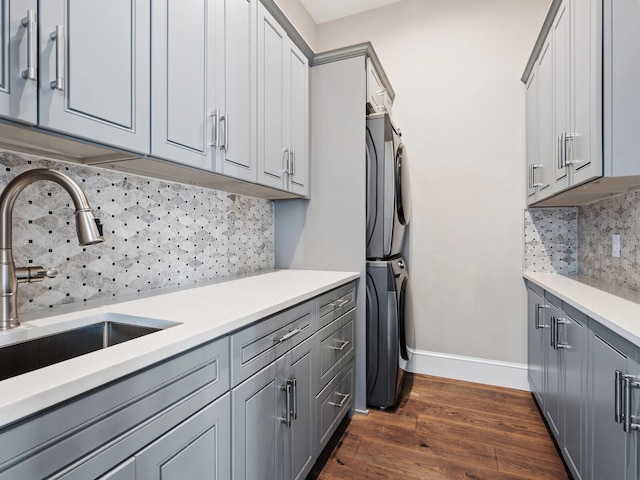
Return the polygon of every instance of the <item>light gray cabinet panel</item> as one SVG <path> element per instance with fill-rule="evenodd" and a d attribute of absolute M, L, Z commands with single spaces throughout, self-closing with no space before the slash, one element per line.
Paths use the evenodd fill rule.
<path fill-rule="evenodd" d="M 152 122 L 151 151 L 152 155 L 213 171 L 212 129 L 213 119 L 210 114 L 214 110 L 216 77 L 215 66 L 215 0 L 159 0 L 151 2 L 153 23 L 151 27 L 152 41 Z"/>
<path fill-rule="evenodd" d="M 306 58 L 287 36 L 284 30 L 262 5 L 258 7 L 258 102 L 257 106 L 258 124 L 258 183 L 306 196 L 309 192 L 308 104 L 309 100 L 308 62 Z"/>
<path fill-rule="evenodd" d="M 292 412 L 291 426 L 285 441 L 285 459 L 286 465 L 285 478 L 297 480 L 306 478 L 315 461 L 315 397 L 313 389 L 314 343 L 309 339 L 295 348 L 286 356 L 280 376 L 285 383 L 288 379 L 293 382 L 292 401 Z"/>
<path fill-rule="evenodd" d="M 287 427 L 284 422 L 287 415 L 286 410 L 285 386 L 277 378 L 278 365 L 274 362 L 232 390 L 232 478 L 237 479 L 283 479 L 284 439 Z"/>
<path fill-rule="evenodd" d="M 565 458 L 575 480 L 584 479 L 584 472 L 586 445 L 586 409 L 587 387 L 587 356 L 588 322 L 586 315 L 565 304 L 563 322 L 559 324 L 559 346 L 561 350 L 563 369 L 564 397 L 562 412 L 563 443 L 561 445 Z"/>
<path fill-rule="evenodd" d="M 317 355 L 317 367 L 314 375 L 316 382 L 316 393 L 323 389 L 328 382 L 334 377 L 355 354 L 355 323 L 356 311 L 353 309 L 320 330 L 315 336 Z"/>
<path fill-rule="evenodd" d="M 309 73 L 308 61 L 301 51 L 290 41 L 287 49 L 286 78 L 287 86 L 285 94 L 285 104 L 287 124 L 284 128 L 289 138 L 285 145 L 289 145 L 291 158 L 288 179 L 289 183 L 288 189 L 297 194 L 304 195 L 309 195 L 309 156 L 308 135 L 309 113 L 308 109 L 309 97 L 308 89 L 309 81 L 308 71 Z"/>
<path fill-rule="evenodd" d="M 260 3 L 258 10 L 258 161 L 258 181 L 266 185 L 286 190 L 285 165 L 288 155 L 285 119 L 285 77 L 286 47 L 288 43 L 288 38 L 284 30 Z"/>
<path fill-rule="evenodd" d="M 339 287 L 318 297 L 318 329 L 321 329 L 355 307 L 355 284 L 352 283 Z"/>
<path fill-rule="evenodd" d="M 570 0 L 565 0 L 560 7 L 553 24 L 552 31 L 553 77 L 553 112 L 554 138 L 558 149 L 561 153 L 566 147 L 565 134 L 570 131 L 571 71 L 570 44 Z M 564 163 L 562 153 L 554 164 L 554 191 L 557 192 L 568 187 L 568 168 Z"/>
<path fill-rule="evenodd" d="M 316 327 L 316 318 L 315 301 L 310 301 L 295 306 L 236 333 L 231 336 L 231 355 L 232 385 L 236 385 L 271 363 L 290 349 L 315 333 Z"/>
<path fill-rule="evenodd" d="M 546 379 L 545 402 L 545 416 L 552 432 L 560 445 L 562 440 L 561 433 L 561 423 L 562 410 L 563 376 L 561 358 L 561 350 L 554 349 L 554 318 L 563 318 L 562 304 L 560 300 L 548 294 L 545 299 L 549 308 L 545 309 L 545 324 L 550 325 L 550 329 L 545 329 L 546 334 L 546 357 L 545 361 Z"/>
<path fill-rule="evenodd" d="M 616 371 L 634 376 L 638 374 L 637 359 L 637 349 L 638 348 L 592 321 L 592 326 L 589 336 L 589 389 L 588 398 L 589 432 L 587 456 L 592 480 L 607 480 L 611 479 L 624 480 L 636 479 L 638 470 L 638 453 L 637 432 L 626 433 L 623 429 L 623 424 L 617 422 L 625 420 L 614 415 L 616 403 Z M 636 388 L 632 389 L 631 406 L 631 414 L 637 417 L 640 397 Z"/>
<path fill-rule="evenodd" d="M 99 477 L 97 480 L 136 480 L 136 471 L 135 458 L 131 458 L 126 461 L 112 470 L 108 472 L 104 475 Z"/>
<path fill-rule="evenodd" d="M 39 3 L 39 43 L 40 47 L 39 98 L 39 125 L 49 129 L 142 153 L 149 153 L 150 23 L 150 2 L 141 0 L 52 0 Z"/>
<path fill-rule="evenodd" d="M 354 364 L 350 363 L 332 379 L 322 391 L 316 396 L 317 422 L 317 431 L 319 447 L 319 451 L 325 447 L 341 421 L 353 405 L 353 395 L 355 391 Z"/>
<path fill-rule="evenodd" d="M 135 456 L 136 480 L 216 480 L 230 479 L 230 467 L 231 459 L 230 394 L 228 393 L 158 439 Z"/>
<path fill-rule="evenodd" d="M 33 125 L 37 123 L 37 85 L 38 57 L 37 44 L 37 0 L 1 0 L 0 5 L 0 27 L 1 31 L 0 42 L 0 115 L 6 118 L 23 122 Z M 31 78 L 25 78 L 22 73 L 29 74 Z"/>
<path fill-rule="evenodd" d="M 217 16 L 216 30 L 217 68 L 217 96 L 216 107 L 219 111 L 218 126 L 218 145 L 216 157 L 216 171 L 238 178 L 255 182 L 257 178 L 256 126 L 257 91 L 257 51 L 258 45 L 256 40 L 258 29 L 257 20 L 258 0 L 239 1 L 235 0 L 216 0 Z"/>
<path fill-rule="evenodd" d="M 528 283 L 528 377 L 531 388 L 542 410 L 544 411 L 545 387 L 545 352 L 546 350 L 544 341 L 546 337 L 544 329 L 549 327 L 545 322 L 546 319 L 545 312 L 546 305 L 544 301 L 544 291 L 535 285 Z"/>

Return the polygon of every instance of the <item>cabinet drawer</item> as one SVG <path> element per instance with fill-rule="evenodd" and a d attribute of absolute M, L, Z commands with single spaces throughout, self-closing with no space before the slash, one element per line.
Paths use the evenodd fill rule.
<path fill-rule="evenodd" d="M 322 329 L 315 336 L 318 358 L 316 374 L 317 384 L 316 392 L 322 389 L 335 375 L 354 354 L 355 320 L 355 309 L 353 309 Z"/>
<path fill-rule="evenodd" d="M 264 367 L 313 334 L 316 328 L 315 301 L 308 301 L 231 335 L 231 372 L 232 386 L 236 386 Z"/>
<path fill-rule="evenodd" d="M 316 398 L 317 412 L 317 420 L 319 444 L 319 451 L 324 448 L 344 416 L 353 405 L 353 394 L 355 390 L 353 366 L 353 361 L 342 370 L 339 374 L 335 376 Z"/>
<path fill-rule="evenodd" d="M 337 288 L 318 297 L 318 330 L 327 325 L 351 309 L 355 308 L 355 283 L 351 283 Z"/>
<path fill-rule="evenodd" d="M 84 463 L 93 470 L 103 472 L 132 455 L 151 440 L 185 419 L 229 389 L 228 340 L 224 338 L 195 349 L 103 387 L 0 431 L 0 442 L 3 446 L 0 456 L 0 479 L 27 478 L 45 478 L 57 471 L 57 478 L 73 472 L 70 463 Z M 72 475 L 68 478 L 84 478 Z"/>

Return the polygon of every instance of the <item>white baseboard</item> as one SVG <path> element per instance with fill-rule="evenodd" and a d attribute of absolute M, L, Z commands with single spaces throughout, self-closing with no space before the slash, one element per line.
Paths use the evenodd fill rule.
<path fill-rule="evenodd" d="M 527 375 L 527 364 L 522 364 L 490 360 L 479 358 L 462 356 L 417 350 L 409 348 L 410 356 L 408 363 L 401 360 L 401 367 L 408 372 L 449 378 L 521 390 L 530 391 Z"/>

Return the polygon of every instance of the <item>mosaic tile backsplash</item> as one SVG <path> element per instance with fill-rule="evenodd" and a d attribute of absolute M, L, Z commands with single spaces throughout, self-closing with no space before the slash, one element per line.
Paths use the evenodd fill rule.
<path fill-rule="evenodd" d="M 640 291 L 640 191 L 635 191 L 627 194 L 613 197 L 580 207 L 579 212 L 579 235 L 580 251 L 579 255 L 580 273 L 589 277 L 594 278 L 615 286 Z M 617 258 L 612 256 L 612 234 L 619 234 L 621 238 L 621 256 Z"/>
<path fill-rule="evenodd" d="M 20 312 L 45 310 L 59 305 L 101 298 L 124 296 L 158 288 L 193 285 L 229 276 L 274 268 L 274 238 L 273 205 L 270 201 L 75 164 L 67 163 L 7 152 L 0 152 L 0 188 L 4 188 L 10 180 L 23 171 L 43 167 L 57 169 L 75 179 L 84 190 L 95 213 L 104 225 L 104 244 L 80 247 L 76 237 L 73 204 L 67 193 L 55 183 L 38 181 L 24 189 L 16 201 L 13 218 L 13 246 L 16 266 L 39 265 L 56 268 L 60 272 L 57 278 L 33 284 L 20 284 L 18 306 Z"/>
<path fill-rule="evenodd" d="M 572 274 L 578 273 L 578 208 L 538 208 L 524 209 L 524 271 L 530 272 L 549 273 Z"/>

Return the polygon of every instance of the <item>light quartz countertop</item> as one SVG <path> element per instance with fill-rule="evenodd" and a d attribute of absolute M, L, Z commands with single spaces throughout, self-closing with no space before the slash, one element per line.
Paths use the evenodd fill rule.
<path fill-rule="evenodd" d="M 36 337 L 59 329 L 63 323 L 70 328 L 88 323 L 87 316 L 99 321 L 113 315 L 124 315 L 180 323 L 164 330 L 8 379 L 0 381 L 0 426 L 5 426 L 27 416 L 209 341 L 215 339 L 358 278 L 358 273 L 346 272 L 292 270 L 279 270 L 223 282 L 89 308 L 71 307 L 66 313 L 45 316 L 25 315 L 21 318 L 21 326 L 13 330 L 0 333 L 0 346 Z"/>
<path fill-rule="evenodd" d="M 640 294 L 629 290 L 611 287 L 604 283 L 581 276 L 569 276 L 547 273 L 523 273 L 524 278 L 538 285 L 548 292 L 574 307 L 607 328 L 640 347 Z"/>

